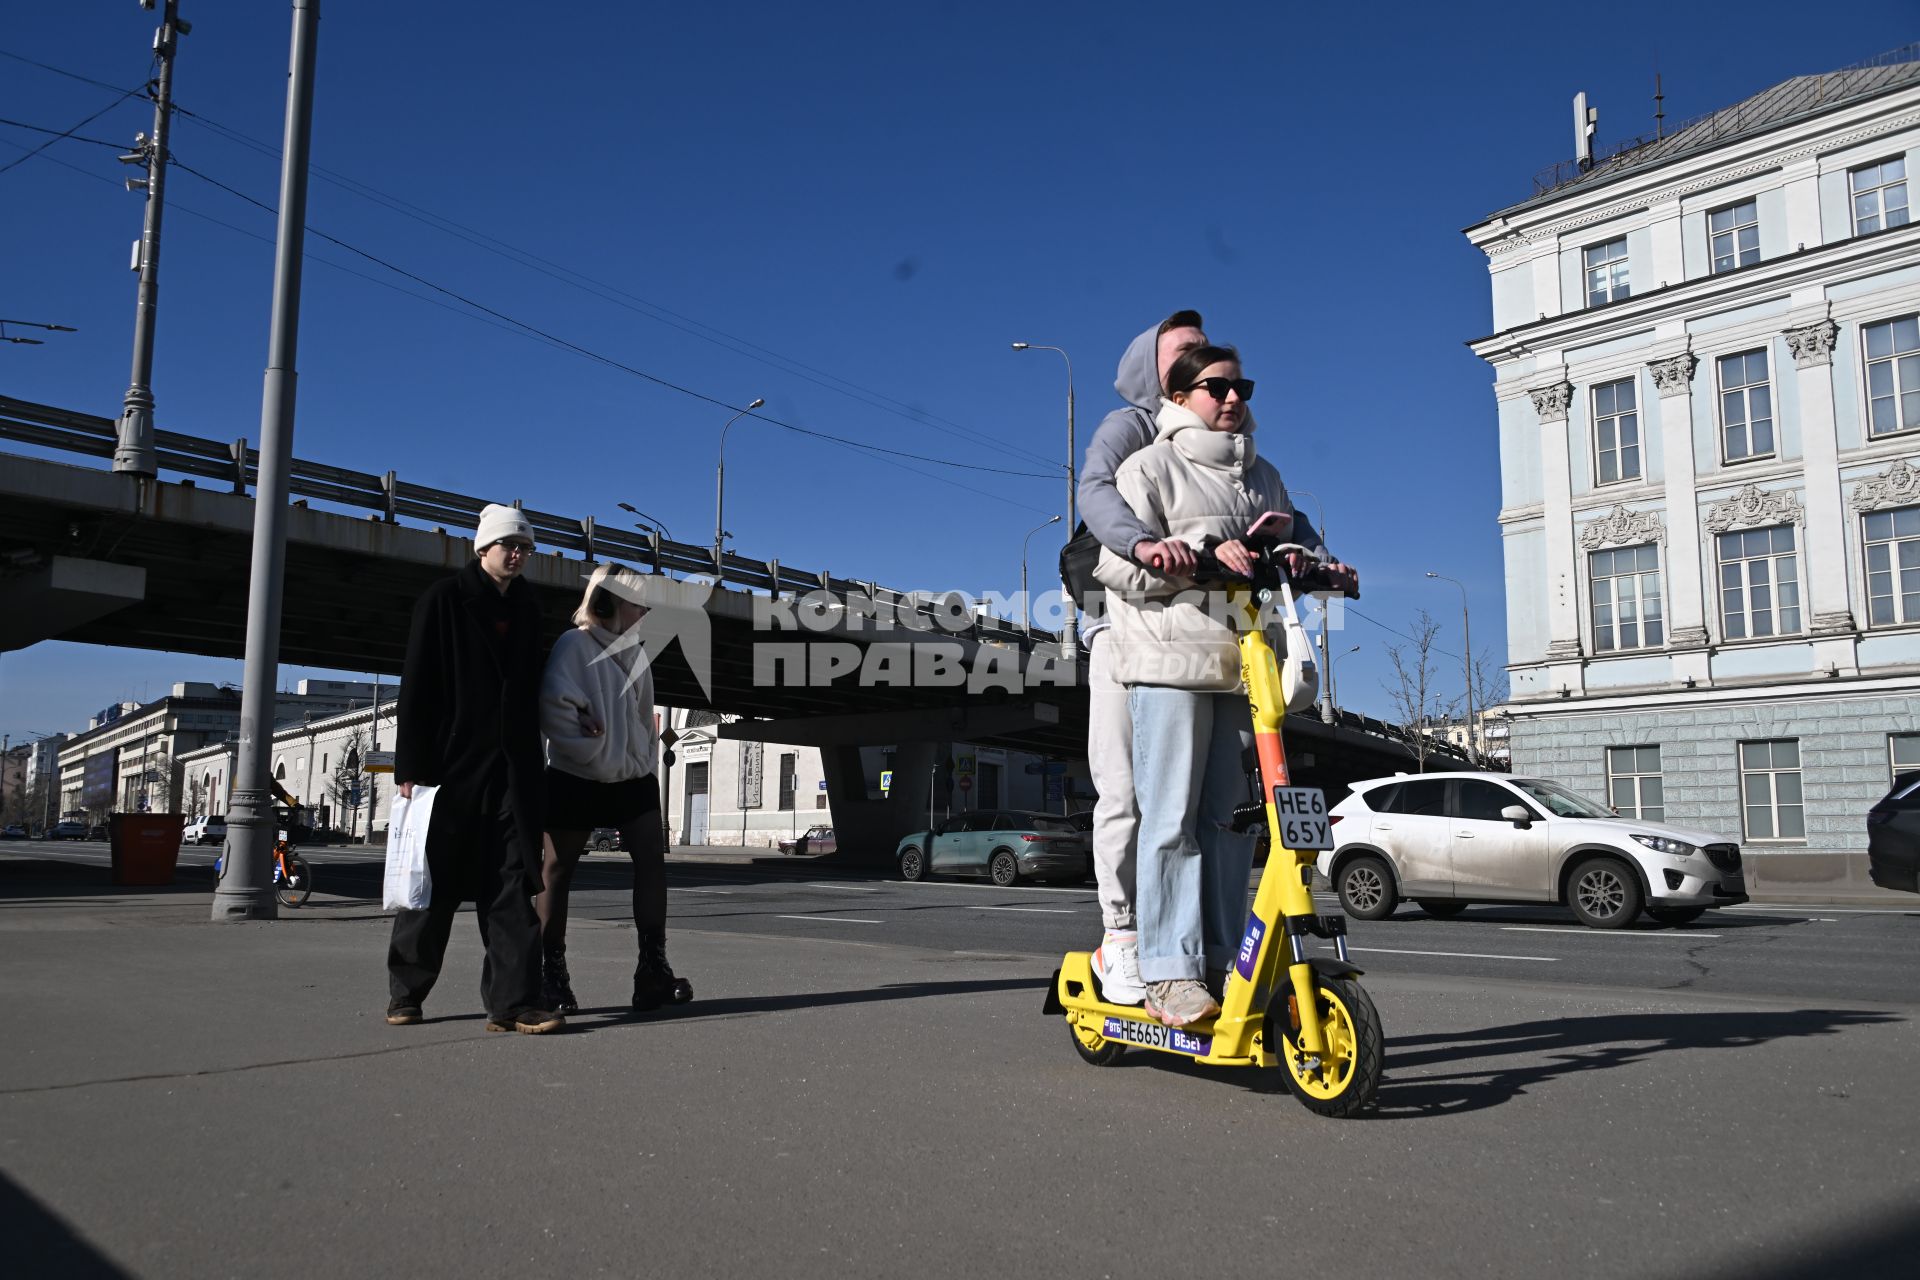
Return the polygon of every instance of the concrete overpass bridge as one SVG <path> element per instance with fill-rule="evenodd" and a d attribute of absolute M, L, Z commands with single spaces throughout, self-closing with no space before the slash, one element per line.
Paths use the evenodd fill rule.
<path fill-rule="evenodd" d="M 1083 680 L 1052 635 L 973 615 L 960 597 L 898 592 L 876 584 L 728 553 L 718 565 L 710 549 L 524 506 L 542 548 L 524 575 L 540 592 L 553 636 L 562 632 L 592 564 L 614 559 L 646 573 L 656 601 L 696 612 L 711 643 L 686 630 L 654 663 L 660 702 L 738 715 L 721 736 L 820 747 L 843 857 L 882 858 L 925 811 L 936 746 L 958 740 L 1084 761 L 1087 702 Z M 111 473 L 115 420 L 0 396 L 0 613 L 0 652 L 52 639 L 240 659 L 243 649 L 258 456 L 245 439 L 228 442 L 157 430 L 160 479 Z M 291 471 L 281 663 L 399 675 L 412 603 L 426 586 L 468 560 L 482 500 L 376 474 L 295 459 Z M 1393 727 L 1343 712 L 1335 725 L 1300 717 L 1288 724 L 1289 751 L 1304 779 L 1337 791 L 1348 781 L 1411 767 L 1409 746 Z M 858 747 L 895 744 L 895 786 L 884 800 L 869 799 Z"/>

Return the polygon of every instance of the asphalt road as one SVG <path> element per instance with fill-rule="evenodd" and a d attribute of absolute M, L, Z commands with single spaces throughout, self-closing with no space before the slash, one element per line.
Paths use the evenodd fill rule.
<path fill-rule="evenodd" d="M 10 844 L 0 851 L 0 987 L 20 1000 L 0 1047 L 0 1213 L 23 1274 L 320 1277 L 354 1274 L 781 1276 L 1119 1276 L 1301 1269 L 1356 1276 L 1904 1278 L 1920 1246 L 1920 1120 L 1911 1065 L 1920 1058 L 1914 914 L 1743 909 L 1677 931 L 1584 932 L 1558 911 L 1472 910 L 1459 919 L 1356 923 L 1352 939 L 1387 1030 L 1387 1069 L 1376 1112 L 1355 1122 L 1316 1119 L 1261 1072 L 1209 1069 L 1142 1052 L 1103 1072 L 1080 1062 L 1038 1001 L 1058 954 L 1098 930 L 1090 891 L 853 879 L 807 865 L 672 864 L 672 956 L 700 997 L 678 1014 L 634 1019 L 619 1008 L 632 955 L 623 858 L 585 861 L 570 948 L 584 1010 L 560 1038 L 485 1036 L 474 1003 L 479 951 L 464 921 L 424 1027 L 383 1025 L 378 865 L 361 851 L 316 852 L 321 893 L 278 923 L 207 926 L 208 854 L 192 853 L 172 893 L 112 894 Z M 56 856 L 103 863 L 105 849 L 80 845 Z"/>

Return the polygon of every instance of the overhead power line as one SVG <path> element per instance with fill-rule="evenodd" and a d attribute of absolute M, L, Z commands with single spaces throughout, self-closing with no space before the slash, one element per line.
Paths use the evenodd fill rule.
<path fill-rule="evenodd" d="M 145 86 L 123 91 L 111 102 L 62 132 L 39 128 L 35 131 L 55 134 L 39 146 L 28 151 L 22 156 L 0 167 L 1 175 L 42 153 L 62 139 L 71 136 L 86 125 L 104 115 L 128 99 L 144 91 Z"/>
<path fill-rule="evenodd" d="M 516 327 L 544 341 L 662 387 L 715 406 L 732 410 L 737 407 L 726 401 L 632 366 L 507 314 L 309 225 L 308 233 L 394 273 Z M 825 440 L 865 452 L 967 470 L 1019 477 L 1052 480 L 1055 476 L 938 458 L 884 447 L 812 429 L 756 412 L 752 418 L 804 436 Z M 278 213 L 275 207 L 227 184 L 175 158 L 172 166 L 270 214 Z"/>
<path fill-rule="evenodd" d="M 342 174 L 315 165 L 312 172 L 353 194 L 558 282 L 822 388 L 924 426 L 1031 459 L 1041 465 L 1064 469 L 1052 458 L 999 439 L 845 379 L 588 276 L 573 269 Z M 176 104 L 175 114 L 232 142 L 277 159 L 280 148 Z"/>

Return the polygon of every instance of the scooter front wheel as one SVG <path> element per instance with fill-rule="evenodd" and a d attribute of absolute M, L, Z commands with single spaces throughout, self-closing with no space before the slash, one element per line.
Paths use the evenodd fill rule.
<path fill-rule="evenodd" d="M 1106 1067 L 1117 1063 L 1125 1051 L 1125 1044 L 1107 1039 L 1095 1030 L 1078 1023 L 1069 1022 L 1069 1030 L 1074 1048 L 1083 1061 L 1095 1066 Z"/>
<path fill-rule="evenodd" d="M 1282 1070 L 1295 1097 L 1315 1114 L 1339 1118 L 1350 1117 L 1373 1104 L 1382 1074 L 1384 1056 L 1382 1027 L 1375 1005 L 1359 983 L 1349 978 L 1324 978 L 1315 987 L 1328 1052 L 1318 1057 L 1301 1053 L 1296 1046 L 1297 1031 L 1287 1010 L 1291 992 L 1282 991 L 1268 1015 L 1270 1042 L 1277 1044 Z"/>

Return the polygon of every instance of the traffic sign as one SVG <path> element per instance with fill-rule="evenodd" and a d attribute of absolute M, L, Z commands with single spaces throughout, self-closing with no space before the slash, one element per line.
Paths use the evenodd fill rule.
<path fill-rule="evenodd" d="M 891 784 L 893 776 L 893 771 L 887 770 L 880 773 L 880 788 L 884 794 L 890 791 Z"/>
<path fill-rule="evenodd" d="M 368 773 L 392 773 L 394 769 L 394 753 L 390 751 L 369 751 L 364 758 L 364 771 Z"/>
<path fill-rule="evenodd" d="M 969 775 L 961 775 L 958 780 L 958 785 L 963 793 L 969 791 L 972 785 L 972 777 Z"/>

